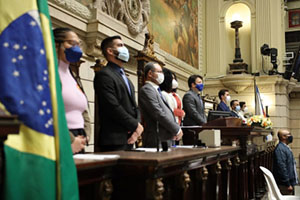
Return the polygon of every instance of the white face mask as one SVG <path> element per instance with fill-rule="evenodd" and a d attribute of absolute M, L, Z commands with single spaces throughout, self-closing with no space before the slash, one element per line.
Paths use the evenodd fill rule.
<path fill-rule="evenodd" d="M 124 46 L 120 47 L 117 48 L 118 54 L 117 58 L 118 58 L 124 62 L 128 62 L 128 61 L 130 57 L 128 49 Z"/>
<path fill-rule="evenodd" d="M 230 96 L 226 96 L 226 101 L 229 102 L 230 102 L 231 98 Z"/>
<path fill-rule="evenodd" d="M 156 80 L 158 83 L 159 84 L 163 83 L 164 79 L 164 74 L 162 73 L 157 73 L 158 76 L 157 76 Z"/>
<path fill-rule="evenodd" d="M 178 83 L 174 78 L 172 81 L 172 89 L 176 89 L 178 87 Z"/>
<path fill-rule="evenodd" d="M 246 106 L 244 109 L 244 112 L 248 112 L 248 108 Z"/>

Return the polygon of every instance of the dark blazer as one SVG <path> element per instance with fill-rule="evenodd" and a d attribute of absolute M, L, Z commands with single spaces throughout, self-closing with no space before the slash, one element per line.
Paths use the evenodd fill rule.
<path fill-rule="evenodd" d="M 235 111 L 231 110 L 231 116 L 233 117 L 240 118 L 240 117 Z"/>
<path fill-rule="evenodd" d="M 96 94 L 98 98 L 100 126 L 99 139 L 99 145 L 126 145 L 130 134 L 127 134 L 136 130 L 140 118 L 138 109 L 136 104 L 135 97 L 135 92 L 134 87 L 130 80 L 128 79 L 131 90 L 131 96 L 128 90 L 126 84 L 119 71 L 120 67 L 113 63 L 109 62 L 103 69 L 96 73 L 94 80 L 94 86 Z"/>
<path fill-rule="evenodd" d="M 180 131 L 180 126 L 176 122 L 174 115 L 172 111 L 169 107 L 166 102 L 164 102 L 159 94 L 154 87 L 150 83 L 146 83 L 141 89 L 139 95 L 139 106 L 145 123 L 144 126 L 144 132 L 142 136 L 143 142 L 143 147 L 156 147 L 157 143 L 157 120 L 159 123 L 159 137 L 160 141 L 165 141 L 170 140 Z"/>
<path fill-rule="evenodd" d="M 229 111 L 230 113 L 230 108 L 222 101 L 218 104 L 217 109 L 219 111 Z"/>
<path fill-rule="evenodd" d="M 296 178 L 294 168 L 294 159 L 292 151 L 290 150 L 288 146 L 281 142 L 279 142 L 274 151 L 274 156 L 273 171 L 274 177 L 278 185 L 292 186 L 296 185 Z"/>
<path fill-rule="evenodd" d="M 201 125 L 207 122 L 207 119 L 204 112 L 204 105 L 202 101 L 200 101 L 200 96 L 199 98 L 198 94 L 191 90 L 190 90 L 184 95 L 183 100 L 183 110 L 184 110 L 186 115 L 185 116 L 183 121 L 183 125 L 187 126 L 192 125 Z"/>

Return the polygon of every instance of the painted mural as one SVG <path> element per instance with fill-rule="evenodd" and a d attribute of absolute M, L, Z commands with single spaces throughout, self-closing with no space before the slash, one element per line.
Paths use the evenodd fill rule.
<path fill-rule="evenodd" d="M 197 0 L 151 0 L 151 8 L 150 21 L 148 25 L 149 30 L 154 36 L 154 41 L 160 44 L 160 48 L 198 69 L 198 31 L 197 27 L 198 23 L 198 5 Z"/>

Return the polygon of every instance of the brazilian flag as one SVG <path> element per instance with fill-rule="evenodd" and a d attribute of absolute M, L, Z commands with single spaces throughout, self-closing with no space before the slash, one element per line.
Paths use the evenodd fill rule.
<path fill-rule="evenodd" d="M 5 143 L 4 149 L 5 153 L 5 167 L 4 190 L 1 199 L 14 200 L 28 199 L 33 200 L 50 200 L 59 199 L 66 200 L 79 199 L 76 169 L 72 155 L 69 134 L 67 128 L 59 78 L 55 48 L 47 2 L 46 0 L 0 0 L 0 108 L 11 114 L 17 115 L 21 125 L 19 135 L 10 135 Z"/>

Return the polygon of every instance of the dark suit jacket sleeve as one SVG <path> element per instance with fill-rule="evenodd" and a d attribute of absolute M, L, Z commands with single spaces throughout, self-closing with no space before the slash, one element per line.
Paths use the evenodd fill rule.
<path fill-rule="evenodd" d="M 136 107 L 137 117 L 137 121 L 140 122 L 141 122 L 141 116 L 140 109 L 136 106 L 134 107 Z M 132 82 L 128 79 L 130 86 L 132 92 L 133 90 L 133 94 L 135 90 L 134 91 L 134 86 Z M 135 96 L 133 97 L 135 98 Z M 135 101 L 135 99 L 133 100 Z M 134 104 L 136 105 L 136 103 Z"/>
<path fill-rule="evenodd" d="M 112 111 L 110 112 L 109 113 L 111 118 L 112 118 L 117 121 L 125 127 L 130 131 L 134 132 L 136 129 L 139 121 L 129 114 L 127 112 L 119 102 L 117 98 L 117 96 L 115 88 L 116 87 L 114 82 L 111 76 L 110 76 L 106 73 L 99 71 L 96 75 L 94 80 L 94 84 L 95 90 L 98 95 L 102 95 L 101 98 L 104 102 L 108 110 Z"/>
<path fill-rule="evenodd" d="M 175 121 L 174 117 L 172 116 L 167 116 L 168 113 L 163 109 L 162 108 L 159 103 L 157 97 L 157 95 L 154 95 L 153 92 L 157 92 L 147 87 L 145 87 L 141 89 L 139 99 L 140 106 L 143 106 L 143 110 L 148 113 L 151 118 L 155 121 L 159 121 L 160 126 L 162 126 L 167 130 L 172 133 L 173 137 L 174 136 L 179 132 L 180 128 L 180 127 Z M 171 109 L 170 112 L 172 114 Z"/>
<path fill-rule="evenodd" d="M 194 98 L 191 94 L 187 93 L 184 95 L 183 102 L 186 114 L 189 116 L 198 124 L 200 125 L 204 123 L 206 123 L 206 119 L 201 116 L 197 109 Z M 202 104 L 202 109 L 204 109 L 203 106 Z"/>

